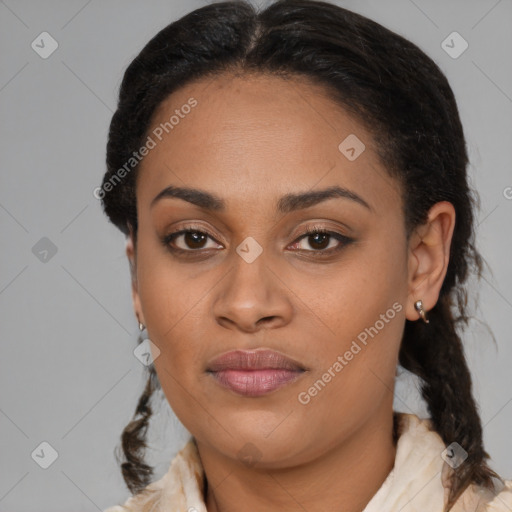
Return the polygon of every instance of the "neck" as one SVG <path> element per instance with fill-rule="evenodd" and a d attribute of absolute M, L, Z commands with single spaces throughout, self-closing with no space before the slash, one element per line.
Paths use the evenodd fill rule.
<path fill-rule="evenodd" d="M 326 454 L 300 466 L 275 469 L 260 469 L 243 465 L 239 461 L 224 457 L 198 442 L 198 448 L 208 484 L 205 500 L 208 512 L 238 512 L 243 504 L 242 510 L 264 510 L 269 512 L 306 510 L 310 512 L 329 510 L 337 510 L 347 512 L 361 512 L 380 487 L 393 467 L 396 453 L 396 447 L 393 435 L 393 417 L 388 410 L 385 418 L 373 418 L 360 428 L 349 439 L 345 439 Z"/>

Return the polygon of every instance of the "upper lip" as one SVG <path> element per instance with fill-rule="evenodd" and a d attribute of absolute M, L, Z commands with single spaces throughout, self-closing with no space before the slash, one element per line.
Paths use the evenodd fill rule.
<path fill-rule="evenodd" d="M 207 368 L 208 371 L 215 372 L 230 369 L 252 370 L 271 369 L 305 370 L 298 362 L 276 351 L 268 349 L 259 349 L 255 350 L 235 350 L 224 353 L 210 361 Z"/>

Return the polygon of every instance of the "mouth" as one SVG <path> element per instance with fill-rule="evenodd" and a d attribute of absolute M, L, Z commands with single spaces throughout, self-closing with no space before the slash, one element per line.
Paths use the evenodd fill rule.
<path fill-rule="evenodd" d="M 219 385 L 243 396 L 253 397 L 265 395 L 297 380 L 306 370 L 302 365 L 278 352 L 271 350 L 236 350 L 224 354 L 214 359 L 209 365 L 206 370 Z"/>

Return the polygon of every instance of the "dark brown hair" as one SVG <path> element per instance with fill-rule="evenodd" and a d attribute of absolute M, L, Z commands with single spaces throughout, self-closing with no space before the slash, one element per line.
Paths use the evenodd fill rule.
<path fill-rule="evenodd" d="M 454 205 L 456 217 L 449 264 L 438 302 L 429 313 L 430 323 L 406 321 L 399 357 L 400 364 L 420 378 L 422 395 L 426 402 L 435 429 L 447 445 L 455 441 L 468 452 L 468 457 L 454 472 L 447 511 L 471 482 L 493 489 L 493 477 L 499 477 L 485 464 L 488 456 L 483 447 L 481 422 L 472 392 L 471 379 L 458 330 L 468 322 L 465 282 L 471 272 L 481 276 L 482 260 L 474 245 L 473 195 L 468 186 L 466 172 L 468 161 L 464 135 L 454 95 L 444 75 L 433 61 L 414 44 L 370 19 L 329 3 L 311 0 L 278 0 L 259 13 L 249 2 L 239 1 L 214 3 L 194 11 L 164 28 L 147 44 L 127 68 L 121 85 L 118 106 L 111 123 L 107 151 L 107 171 L 103 179 L 102 196 L 104 210 L 112 222 L 126 235 L 133 228 L 136 244 L 137 216 L 135 195 L 136 167 L 108 192 L 106 187 L 145 140 L 154 111 L 169 94 L 197 79 L 229 72 L 275 74 L 287 79 L 308 80 L 321 85 L 331 98 L 355 116 L 373 134 L 381 160 L 402 186 L 406 234 L 426 220 L 429 209 L 437 202 L 448 201 Z M 152 469 L 144 463 L 145 434 L 151 414 L 149 403 L 152 392 L 159 385 L 151 366 L 147 387 L 139 401 L 134 418 L 122 433 L 122 445 L 126 460 L 122 467 L 124 479 L 134 494 L 151 482 Z"/>

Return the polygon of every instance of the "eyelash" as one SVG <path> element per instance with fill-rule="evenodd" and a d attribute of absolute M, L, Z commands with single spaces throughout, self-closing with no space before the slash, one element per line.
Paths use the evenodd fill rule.
<path fill-rule="evenodd" d="M 291 244 L 294 245 L 303 239 L 316 234 L 327 235 L 341 243 L 336 247 L 328 249 L 310 250 L 298 249 L 299 252 L 315 253 L 318 257 L 329 256 L 341 250 L 354 240 L 337 232 L 330 231 L 318 226 L 308 226 L 302 235 Z M 204 251 L 204 249 L 193 249 L 185 250 L 180 248 L 172 247 L 171 244 L 175 239 L 184 234 L 191 233 L 198 233 L 202 235 L 206 235 L 216 242 L 215 238 L 201 227 L 190 225 L 165 236 L 161 239 L 162 243 L 167 249 L 173 253 L 186 255 L 187 257 L 193 255 L 190 253 L 199 253 Z"/>

